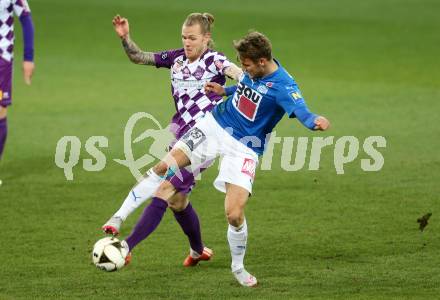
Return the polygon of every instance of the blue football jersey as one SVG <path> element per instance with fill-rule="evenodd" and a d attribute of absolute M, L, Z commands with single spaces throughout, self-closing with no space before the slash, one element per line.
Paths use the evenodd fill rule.
<path fill-rule="evenodd" d="M 307 117 L 308 121 L 301 120 L 304 125 L 313 130 L 314 124 L 315 114 L 310 114 L 306 106 L 305 102 L 297 85 L 292 76 L 276 61 L 278 69 L 274 72 L 261 78 L 257 78 L 251 79 L 247 73 L 242 76 L 239 82 L 233 89 L 230 88 L 225 91 L 235 92 L 224 102 L 215 107 L 212 113 L 217 122 L 230 133 L 233 137 L 242 142 L 255 151 L 260 156 L 263 152 L 269 135 L 285 113 L 291 118 L 296 117 L 296 113 L 303 115 L 304 111 L 308 112 Z"/>

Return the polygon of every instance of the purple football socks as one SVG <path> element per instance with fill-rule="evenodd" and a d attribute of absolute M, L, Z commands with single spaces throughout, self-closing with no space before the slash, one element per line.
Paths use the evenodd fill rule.
<path fill-rule="evenodd" d="M 7 135 L 7 119 L 5 118 L 1 119 L 0 120 L 0 159 L 1 157 L 5 146 Z"/>
<path fill-rule="evenodd" d="M 131 252 L 135 246 L 150 235 L 157 227 L 161 221 L 165 213 L 168 206 L 167 202 L 161 198 L 154 197 L 149 205 L 145 209 L 142 215 L 135 226 L 135 227 L 129 236 L 126 241 Z M 190 243 L 191 249 L 200 254 L 203 252 L 203 245 L 201 237 L 200 223 L 197 214 L 190 204 L 182 211 L 174 213 L 175 218 L 188 238 Z"/>
<path fill-rule="evenodd" d="M 187 207 L 182 211 L 178 212 L 174 212 L 175 218 L 180 225 L 182 229 L 187 236 L 189 240 L 192 251 L 193 250 L 202 255 L 203 250 L 203 246 L 201 237 L 201 233 L 199 219 L 197 214 L 192 206 L 190 202 Z"/>
<path fill-rule="evenodd" d="M 168 204 L 166 201 L 156 197 L 153 197 L 151 202 L 145 209 L 141 217 L 138 221 L 134 229 L 126 240 L 129 247 L 130 251 L 140 242 L 149 236 L 157 227 L 161 221 L 163 216 L 166 211 Z"/>

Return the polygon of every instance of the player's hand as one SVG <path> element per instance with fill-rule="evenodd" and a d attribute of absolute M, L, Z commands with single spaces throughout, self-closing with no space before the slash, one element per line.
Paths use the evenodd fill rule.
<path fill-rule="evenodd" d="M 225 95 L 225 91 L 224 87 L 217 83 L 213 82 L 207 82 L 205 85 L 205 93 L 208 93 L 213 92 L 218 95 L 223 96 Z"/>
<path fill-rule="evenodd" d="M 24 80 L 27 85 L 30 85 L 34 70 L 35 67 L 34 62 L 28 61 L 23 61 L 22 67 L 23 69 L 23 74 Z"/>
<path fill-rule="evenodd" d="M 314 128 L 315 130 L 319 130 L 323 131 L 327 130 L 330 126 L 330 122 L 324 117 L 322 116 L 320 116 L 316 118 L 314 122 L 316 126 Z"/>
<path fill-rule="evenodd" d="M 112 22 L 115 30 L 118 35 L 121 39 L 124 39 L 128 37 L 129 33 L 129 24 L 127 19 L 122 17 L 118 15 L 117 15 L 113 18 Z"/>

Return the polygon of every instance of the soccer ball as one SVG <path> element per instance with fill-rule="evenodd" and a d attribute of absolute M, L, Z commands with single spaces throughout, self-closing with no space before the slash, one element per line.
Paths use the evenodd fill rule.
<path fill-rule="evenodd" d="M 110 272 L 115 271 L 121 269 L 125 265 L 126 259 L 129 254 L 127 248 L 123 247 L 118 239 L 114 237 L 105 237 L 96 242 L 94 246 L 92 256 L 93 262 L 97 268 L 106 271 Z"/>

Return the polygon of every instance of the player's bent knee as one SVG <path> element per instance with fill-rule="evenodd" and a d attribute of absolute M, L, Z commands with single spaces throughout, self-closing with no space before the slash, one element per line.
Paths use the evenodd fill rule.
<path fill-rule="evenodd" d="M 188 203 L 188 198 L 184 195 L 180 193 L 177 193 L 172 197 L 168 201 L 170 209 L 174 211 L 175 212 L 179 212 L 184 210 L 187 206 L 189 202 Z"/>

